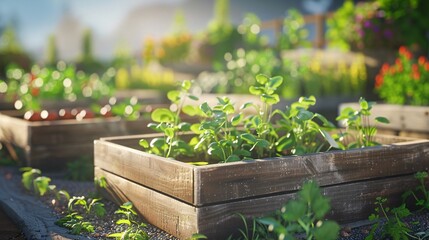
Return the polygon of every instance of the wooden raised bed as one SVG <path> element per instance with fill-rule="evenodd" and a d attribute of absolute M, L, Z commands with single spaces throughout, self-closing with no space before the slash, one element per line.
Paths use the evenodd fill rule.
<path fill-rule="evenodd" d="M 53 169 L 64 168 L 67 162 L 87 156 L 93 157 L 93 141 L 101 137 L 135 134 L 152 132 L 152 130 L 146 127 L 149 122 L 149 119 L 141 119 L 134 121 L 130 121 L 124 120 L 118 117 L 85 119 L 80 121 L 74 120 L 41 121 L 33 122 L 24 120 L 19 112 L 15 111 L 0 112 L 0 142 L 15 146 L 21 150 L 20 159 L 24 161 L 24 165 L 36 168 L 47 169 Z"/>
<path fill-rule="evenodd" d="M 322 188 L 323 193 L 331 199 L 332 207 L 330 217 L 342 223 L 366 219 L 374 208 L 373 202 L 377 196 L 386 196 L 393 203 L 397 203 L 401 194 L 419 184 L 413 177 L 414 172 L 426 170 L 429 166 L 429 140 L 404 138 L 389 136 L 379 136 L 377 140 L 386 144 L 378 147 L 297 156 L 293 156 L 202 166 L 196 166 L 186 163 L 149 154 L 142 151 L 138 144 L 139 139 L 154 137 L 146 135 L 104 138 L 95 141 L 95 176 L 107 178 L 108 187 L 105 193 L 119 203 L 131 200 L 148 222 L 182 239 L 187 239 L 194 233 L 203 233 L 210 239 L 225 239 L 242 224 L 236 213 L 241 213 L 247 217 L 264 216 L 280 208 L 288 199 L 292 198 L 304 181 L 313 178 Z"/>
<path fill-rule="evenodd" d="M 374 118 L 378 116 L 382 116 L 388 118 L 390 122 L 389 124 L 382 124 L 378 123 L 377 127 L 381 133 L 410 137 L 413 137 L 429 139 L 429 106 L 411 106 L 405 105 L 383 104 L 375 104 L 372 108 L 371 112 L 371 116 L 374 116 L 370 120 L 370 124 L 375 124 Z M 358 103 L 344 103 L 339 106 L 339 111 L 347 107 L 351 107 L 354 109 L 360 108 Z M 342 125 L 341 121 L 339 125 Z"/>

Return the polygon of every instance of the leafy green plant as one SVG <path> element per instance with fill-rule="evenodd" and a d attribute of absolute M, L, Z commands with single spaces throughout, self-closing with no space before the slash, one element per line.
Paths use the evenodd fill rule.
<path fill-rule="evenodd" d="M 320 114 L 309 111 L 309 107 L 313 106 L 316 102 L 316 98 L 312 96 L 306 98 L 302 97 L 296 102 L 291 104 L 291 106 L 286 108 L 285 112 L 277 110 L 274 112 L 282 117 L 278 122 L 279 128 L 277 129 L 284 132 L 283 136 L 278 139 L 276 146 L 277 151 L 284 154 L 289 154 L 300 155 L 308 153 L 319 152 L 323 150 L 324 148 L 329 149 L 333 147 L 338 149 L 338 145 L 327 131 L 333 129 L 336 127 Z M 316 119 L 321 122 L 321 126 L 316 120 Z"/>
<path fill-rule="evenodd" d="M 80 216 L 77 212 L 73 212 L 69 214 L 62 218 L 57 221 L 56 222 L 57 225 L 70 229 L 72 234 L 78 235 L 79 234 L 83 232 L 87 232 L 90 233 L 94 232 L 94 227 L 90 222 L 84 221 L 82 216 Z"/>
<path fill-rule="evenodd" d="M 294 239 L 297 235 L 301 234 L 308 240 L 315 239 L 324 240 L 337 239 L 340 228 L 336 222 L 323 219 L 330 209 L 329 200 L 321 194 L 320 190 L 316 183 L 312 181 L 304 183 L 304 184 L 298 194 L 298 198 L 287 202 L 277 213 L 275 217 L 266 217 L 257 220 L 258 222 L 268 226 L 268 230 L 274 232 L 277 236 L 278 239 Z"/>
<path fill-rule="evenodd" d="M 195 150 L 206 151 L 206 160 L 210 156 L 220 162 L 228 162 L 237 161 L 245 157 L 249 157 L 251 152 L 241 148 L 243 141 L 237 137 L 238 133 L 236 129 L 232 128 L 238 125 L 242 117 L 240 114 L 233 117 L 229 116 L 235 113 L 234 107 L 229 98 L 224 97 L 222 98 L 218 98 L 218 104 L 211 108 L 207 103 L 203 103 L 200 107 L 202 111 L 208 118 L 200 124 L 194 124 L 191 128 L 195 133 L 199 134 L 198 138 L 193 138 L 191 142 Z"/>
<path fill-rule="evenodd" d="M 341 132 L 336 135 L 335 136 L 341 149 L 362 148 L 371 146 L 380 145 L 374 141 L 374 137 L 377 131 L 376 126 L 370 125 L 370 118 L 372 106 L 376 103 L 372 102 L 368 102 L 361 97 L 359 101 L 360 109 L 356 110 L 350 107 L 344 108 L 336 119 L 343 122 L 346 127 L 345 132 Z M 379 123 L 389 123 L 388 119 L 384 117 L 376 117 L 375 121 Z M 346 145 L 342 143 L 345 140 L 351 141 Z M 353 135 L 355 141 L 351 140 Z"/>
<path fill-rule="evenodd" d="M 180 117 L 182 111 L 192 114 L 197 114 L 197 109 L 191 105 L 185 105 L 185 99 L 198 100 L 197 97 L 189 93 L 191 86 L 191 81 L 185 80 L 181 85 L 180 91 L 176 90 L 168 92 L 167 97 L 174 105 L 176 109 L 172 110 L 167 108 L 156 108 L 151 114 L 151 118 L 155 123 L 151 123 L 147 125 L 156 131 L 164 133 L 164 137 L 153 139 L 150 143 L 145 139 L 140 140 L 140 145 L 144 148 L 149 149 L 149 152 L 154 154 L 161 155 L 167 158 L 171 157 L 173 158 L 180 155 L 192 155 L 192 149 L 186 142 L 178 137 L 179 132 L 189 131 L 191 126 L 189 123 L 182 121 Z"/>
<path fill-rule="evenodd" d="M 390 209 L 389 207 L 384 207 L 383 204 L 386 204 L 387 198 L 377 197 L 375 203 L 377 206 L 374 213 L 369 216 L 369 221 L 376 221 L 372 226 L 369 235 L 364 240 L 369 240 L 376 239 L 376 230 L 381 227 L 381 223 L 380 219 L 384 217 L 386 221 L 382 228 L 381 238 L 390 237 L 394 240 L 399 240 L 404 239 L 415 238 L 410 234 L 411 230 L 401 219 L 408 216 L 412 213 L 406 208 L 405 204 L 403 204 L 399 207 Z"/>
<path fill-rule="evenodd" d="M 49 184 L 51 180 L 49 177 L 41 176 L 41 171 L 38 169 L 36 169 L 28 167 L 25 167 L 20 169 L 23 173 L 22 174 L 22 181 L 23 185 L 26 189 L 30 191 L 34 191 L 34 193 L 39 195 L 42 196 L 46 194 L 49 190 L 54 190 L 56 186 L 52 185 L 49 185 Z"/>
<path fill-rule="evenodd" d="M 414 190 L 410 190 L 404 193 L 402 197 L 405 199 L 409 197 L 410 196 L 412 196 L 416 202 L 416 206 L 419 206 L 425 209 L 429 210 L 429 192 L 426 188 L 425 185 L 425 181 L 428 177 L 428 173 L 426 172 L 418 172 L 413 176 L 419 181 L 420 185 Z"/>
<path fill-rule="evenodd" d="M 85 198 L 84 196 L 78 197 L 74 196 L 69 200 L 68 205 L 68 209 L 71 213 L 75 211 L 74 206 L 81 206 L 87 215 L 92 213 L 93 212 L 96 216 L 101 217 L 103 217 L 106 213 L 106 211 L 104 207 L 104 204 L 100 202 L 100 199 L 92 199 L 88 202 Z"/>
<path fill-rule="evenodd" d="M 116 221 L 116 225 L 125 225 L 126 229 L 122 232 L 114 233 L 108 235 L 109 238 L 122 239 L 137 239 L 144 240 L 149 239 L 149 237 L 145 230 L 146 224 L 137 222 L 134 218 L 138 215 L 133 209 L 133 204 L 130 202 L 126 202 L 119 207 L 121 208 L 114 213 L 122 216 L 122 218 Z"/>

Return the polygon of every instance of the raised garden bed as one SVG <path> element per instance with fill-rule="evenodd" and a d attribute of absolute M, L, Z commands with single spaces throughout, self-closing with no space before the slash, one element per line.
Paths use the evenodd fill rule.
<path fill-rule="evenodd" d="M 152 131 L 146 127 L 149 120 L 144 118 L 133 121 L 128 121 L 118 117 L 99 118 L 83 119 L 79 121 L 74 119 L 68 120 L 40 121 L 30 121 L 23 119 L 22 113 L 17 111 L 5 111 L 0 113 L 0 142 L 19 148 L 18 154 L 24 165 L 44 169 L 53 169 L 64 168 L 68 161 L 76 160 L 83 157 L 93 157 L 93 141 L 101 137 L 127 135 L 134 133 L 147 133 Z"/>
<path fill-rule="evenodd" d="M 388 124 L 378 124 L 377 127 L 379 131 L 388 134 L 396 135 L 401 136 L 423 138 L 429 139 L 429 106 L 412 106 L 406 105 L 384 104 L 375 104 L 372 108 L 372 116 L 383 116 L 389 119 L 390 123 Z M 339 111 L 347 107 L 355 108 L 359 106 L 359 103 L 344 103 L 339 106 Z M 370 124 L 375 124 L 374 118 L 370 118 Z"/>
<path fill-rule="evenodd" d="M 342 223 L 350 222 L 367 218 L 374 208 L 373 203 L 378 196 L 388 197 L 392 204 L 397 204 L 403 192 L 418 185 L 413 175 L 417 171 L 427 170 L 429 163 L 429 141 L 391 136 L 377 136 L 377 140 L 385 145 L 360 149 L 266 159 L 202 166 L 195 166 L 190 164 L 145 153 L 138 144 L 141 138 L 154 138 L 148 135 L 102 138 L 95 141 L 95 177 L 106 177 L 108 185 L 106 194 L 118 202 L 132 201 L 140 213 L 152 224 L 182 239 L 188 238 L 194 233 L 203 233 L 210 239 L 224 239 L 239 228 L 242 223 L 236 213 L 240 213 L 248 217 L 264 216 L 278 209 L 297 192 L 303 181 L 313 179 L 321 186 L 323 193 L 331 199 L 332 210 L 329 217 Z"/>

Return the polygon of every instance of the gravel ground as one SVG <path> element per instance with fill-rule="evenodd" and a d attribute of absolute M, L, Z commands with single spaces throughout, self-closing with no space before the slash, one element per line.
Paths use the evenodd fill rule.
<path fill-rule="evenodd" d="M 110 201 L 103 199 L 102 202 L 105 206 L 107 212 L 106 216 L 102 218 L 90 217 L 88 219 L 92 224 L 96 232 L 87 234 L 83 233 L 82 235 L 89 239 L 106 239 L 109 234 L 116 232 L 120 232 L 124 230 L 122 227 L 115 224 L 116 220 L 120 218 L 114 213 L 119 207 Z M 92 182 L 81 182 L 66 180 L 64 179 L 63 174 L 45 174 L 52 179 L 51 184 L 56 185 L 56 188 L 65 190 L 72 196 L 78 196 L 95 197 L 96 191 Z M 339 240 L 363 240 L 368 234 L 370 230 L 370 226 L 366 220 L 358 223 L 353 223 L 348 225 L 344 225 L 341 230 Z M 425 210 L 425 212 L 413 213 L 411 217 L 408 217 L 405 221 L 414 232 L 429 231 L 429 212 Z M 53 196 L 43 197 L 40 199 L 53 210 L 51 212 L 59 218 L 66 215 L 67 202 L 59 202 L 55 201 Z M 150 239 L 157 240 L 175 240 L 176 238 L 161 230 L 148 224 L 146 231 L 150 237 Z M 19 185 L 23 194 L 31 194 L 24 189 L 20 183 L 21 179 L 21 173 L 18 172 L 17 168 L 7 168 L 7 177 L 18 185 Z M 3 167 L 2 166 L 3 174 L 1 175 L 5 175 Z M 381 239 L 380 235 L 378 235 L 377 239 Z M 141 218 L 140 221 L 145 222 Z"/>

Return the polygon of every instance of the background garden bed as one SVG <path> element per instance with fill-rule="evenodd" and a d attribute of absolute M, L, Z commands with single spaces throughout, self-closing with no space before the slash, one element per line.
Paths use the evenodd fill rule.
<path fill-rule="evenodd" d="M 117 117 L 83 119 L 79 121 L 75 120 L 33 121 L 24 120 L 21 113 L 17 111 L 0 112 L 0 142 L 14 146 L 18 148 L 18 158 L 24 165 L 36 168 L 47 169 L 51 170 L 64 168 L 67 162 L 87 157 L 93 157 L 93 141 L 101 137 L 125 135 L 140 133 L 147 133 L 152 131 L 147 126 L 149 119 L 143 118 L 134 121 L 130 121 Z"/>

